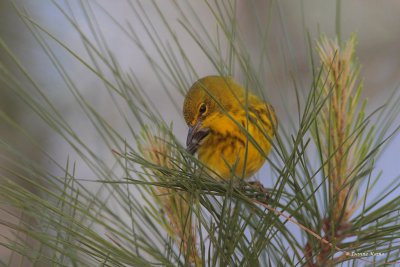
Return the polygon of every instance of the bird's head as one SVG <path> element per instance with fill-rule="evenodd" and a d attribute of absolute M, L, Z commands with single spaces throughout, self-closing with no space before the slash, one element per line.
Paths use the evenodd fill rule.
<path fill-rule="evenodd" d="M 235 102 L 238 102 L 239 97 L 243 94 L 243 89 L 230 78 L 229 77 L 215 76 L 207 76 L 195 82 L 189 90 L 185 98 L 183 108 L 183 114 L 186 122 L 189 127 L 189 130 L 186 143 L 188 152 L 192 154 L 196 153 L 197 149 L 205 138 L 214 130 L 218 127 L 218 122 L 217 118 L 224 116 L 225 112 L 229 112 Z"/>

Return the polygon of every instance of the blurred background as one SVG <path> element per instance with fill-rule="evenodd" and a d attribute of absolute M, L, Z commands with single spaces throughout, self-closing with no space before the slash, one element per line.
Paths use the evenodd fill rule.
<path fill-rule="evenodd" d="M 305 0 L 301 1 L 282 0 L 280 1 L 237 1 L 237 23 L 243 34 L 244 43 L 252 57 L 257 58 L 262 38 L 266 39 L 268 44 L 269 68 L 264 71 L 265 80 L 270 82 L 264 86 L 269 100 L 276 108 L 281 125 L 287 124 L 287 117 L 296 113 L 293 80 L 299 81 L 300 90 L 309 91 L 312 76 L 310 72 L 310 58 L 307 35 L 310 34 L 313 48 L 320 33 L 324 33 L 331 37 L 335 37 L 336 1 Z M 400 82 L 400 17 L 400 1 L 396 0 L 374 1 L 370 0 L 341 1 L 341 34 L 343 42 L 354 32 L 358 37 L 357 55 L 361 66 L 361 74 L 364 84 L 364 97 L 369 99 L 369 113 L 384 103 Z M 111 160 L 112 156 L 93 127 L 88 127 L 88 121 L 52 64 L 29 30 L 16 13 L 9 0 L 0 0 L 0 37 L 11 49 L 39 85 L 67 119 L 72 126 L 98 155 Z M 103 14 L 94 9 L 103 34 L 122 70 L 134 72 L 167 122 L 173 122 L 176 134 L 183 144 L 187 130 L 180 112 L 183 96 L 178 90 L 169 90 L 176 102 L 172 103 L 155 77 L 142 51 L 130 43 L 124 34 Z M 31 111 L 8 90 L 3 90 L 4 86 L 0 81 L 0 109 L 8 114 L 15 120 L 25 126 L 57 162 L 66 162 L 67 158 L 74 160 L 78 159 L 71 147 L 45 127 Z M 49 43 L 84 95 L 113 126 L 121 131 L 122 136 L 127 129 L 116 109 L 110 102 L 110 97 L 97 78 L 53 41 Z M 35 21 L 56 37 L 60 39 L 83 58 L 89 58 L 76 31 L 50 0 L 17 0 L 16 4 L 24 8 Z M 190 57 L 199 76 L 216 73 L 214 68 L 178 22 L 179 13 L 169 1 L 157 1 L 167 20 L 172 24 L 183 48 Z M 150 40 L 146 40 L 145 30 L 125 0 L 110 1 L 104 0 L 93 1 L 124 25 L 128 20 L 136 31 L 143 34 L 143 43 L 148 44 L 148 51 L 154 49 Z M 377 170 L 382 169 L 384 177 L 389 180 L 400 174 L 400 167 L 398 156 L 400 149 L 400 137 L 396 136 L 376 166 Z M 41 157 L 36 148 L 24 141 L 24 138 L 5 125 L 0 125 L 0 136 L 11 142 L 26 155 L 52 170 L 52 164 Z M 212 35 L 217 34 L 214 18 L 202 1 L 193 1 L 192 5 Z M 85 15 L 82 11 L 79 1 L 72 0 L 66 5 L 63 1 L 55 2 L 74 13 L 77 22 L 84 25 Z M 162 22 L 160 16 L 147 4 L 151 1 L 140 1 L 156 24 Z M 77 177 L 91 179 L 93 174 L 83 165 L 77 165 Z M 268 36 L 259 36 L 254 29 L 257 24 L 262 27 L 269 25 Z M 7 55 L 0 54 L 0 60 L 3 65 L 15 69 Z M 5 259 L 9 258 L 8 251 L 2 250 L 0 254 L 0 258 Z M 7 236 L 7 230 L 3 230 L 1 235 Z M 18 262 L 15 255 L 11 262 Z M 239 72 L 236 79 L 242 79 Z"/>

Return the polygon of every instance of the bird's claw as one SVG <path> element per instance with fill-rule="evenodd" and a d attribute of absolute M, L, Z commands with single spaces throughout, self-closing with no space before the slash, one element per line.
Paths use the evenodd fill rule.
<path fill-rule="evenodd" d="M 256 199 L 261 202 L 266 203 L 270 198 L 269 190 L 268 189 L 264 187 L 262 183 L 258 181 L 253 181 L 255 182 L 246 182 L 244 183 L 242 188 L 247 194 L 249 196 Z"/>

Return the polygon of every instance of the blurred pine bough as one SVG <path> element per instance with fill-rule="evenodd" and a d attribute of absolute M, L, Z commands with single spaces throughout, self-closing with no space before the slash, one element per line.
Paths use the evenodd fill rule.
<path fill-rule="evenodd" d="M 37 22 L 22 8 L 16 6 L 16 10 L 52 62 L 58 73 L 109 151 L 114 157 L 111 165 L 89 145 L 69 123 L 41 86 L 36 82 L 3 41 L 1 47 L 19 69 L 20 73 L 29 83 L 29 88 L 6 66 L 1 65 L 0 79 L 55 133 L 59 135 L 77 155 L 73 163 L 55 161 L 41 145 L 36 147 L 58 170 L 51 171 L 27 158 L 5 140 L 1 140 L 3 164 L 0 188 L 1 208 L 14 219 L 0 220 L 1 224 L 14 233 L 11 238 L 3 235 L 2 246 L 22 256 L 31 265 L 100 266 L 264 266 L 295 265 L 318 266 L 394 262 L 400 259 L 398 238 L 400 229 L 398 221 L 400 203 L 395 191 L 400 185 L 397 178 L 386 188 L 379 188 L 380 175 L 373 174 L 372 169 L 383 147 L 399 128 L 393 128 L 393 122 L 399 111 L 399 99 L 396 94 L 380 109 L 369 115 L 364 113 L 366 103 L 361 105 L 361 85 L 355 54 L 355 36 L 343 44 L 322 36 L 317 46 L 320 66 L 314 66 L 312 59 L 313 81 L 307 94 L 295 90 L 299 110 L 296 124 L 280 128 L 274 144 L 274 154 L 269 163 L 271 170 L 269 177 L 272 186 L 268 203 L 261 203 L 256 190 L 245 188 L 233 182 L 227 183 L 213 180 L 200 170 L 205 167 L 187 154 L 171 128 L 146 94 L 146 88 L 135 73 L 123 71 L 103 35 L 96 13 L 101 11 L 146 56 L 162 88 L 177 88 L 181 94 L 198 75 L 189 55 L 185 51 L 157 2 L 129 1 L 132 14 L 138 17 L 145 34 L 151 42 L 158 59 L 149 50 L 134 24 L 125 26 L 95 3 L 84 1 L 79 2 L 86 19 L 84 26 L 76 18 L 71 9 L 54 1 L 53 5 L 62 13 L 79 35 L 88 57 L 79 54 Z M 262 84 L 268 84 L 257 70 L 269 68 L 266 50 L 261 50 L 259 66 L 251 60 L 236 20 L 236 3 L 231 1 L 203 2 L 216 23 L 217 36 L 210 34 L 191 3 L 171 2 L 178 12 L 180 24 L 215 68 L 215 72 L 224 75 L 243 74 L 248 87 L 259 91 L 263 96 L 269 94 Z M 130 134 L 122 134 L 87 98 L 56 52 L 53 44 L 58 45 L 92 73 L 110 95 L 110 105 L 116 105 L 120 119 L 126 123 Z M 1 116 L 2 122 L 22 133 L 28 141 L 37 144 L 30 134 L 3 112 Z M 75 171 L 81 165 L 86 165 L 94 178 L 90 182 Z M 158 28 L 149 14 L 149 8 L 161 18 L 163 28 Z M 15 182 L 15 176 L 30 186 L 25 187 Z M 369 199 L 372 190 L 379 191 L 377 198 Z M 360 258 L 356 255 L 372 252 L 376 255 Z M 176 102 L 170 91 L 166 91 L 172 105 Z M 258 24 L 257 30 L 262 35 L 265 29 Z M 12 261 L 1 259 L 4 266 Z M 314 165 L 316 154 L 320 160 Z M 137 145 L 126 139 L 138 141 Z"/>

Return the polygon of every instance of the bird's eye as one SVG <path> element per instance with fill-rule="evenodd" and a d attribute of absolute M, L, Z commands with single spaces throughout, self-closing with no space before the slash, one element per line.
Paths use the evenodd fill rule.
<path fill-rule="evenodd" d="M 206 112 L 207 108 L 205 103 L 203 103 L 200 105 L 199 112 L 202 116 L 205 112 Z"/>

